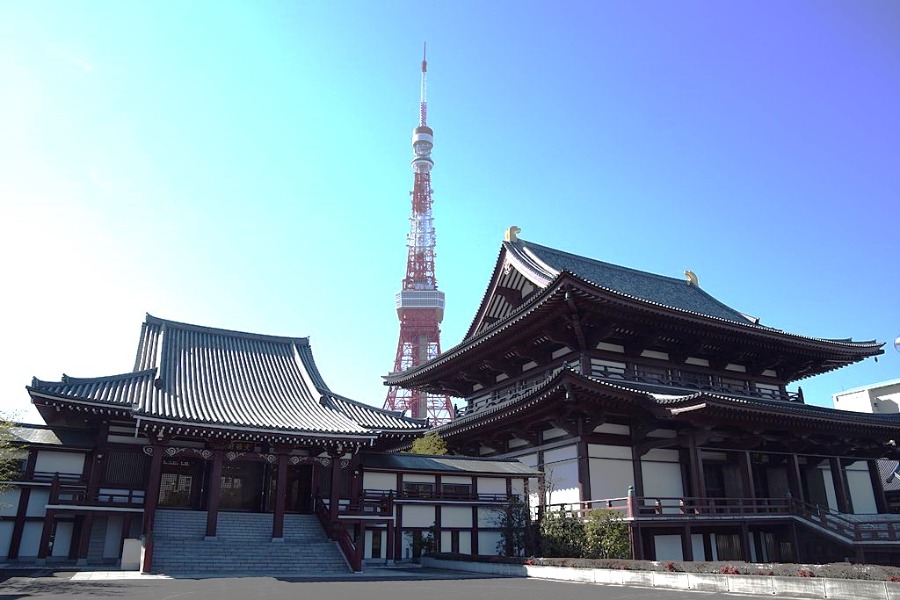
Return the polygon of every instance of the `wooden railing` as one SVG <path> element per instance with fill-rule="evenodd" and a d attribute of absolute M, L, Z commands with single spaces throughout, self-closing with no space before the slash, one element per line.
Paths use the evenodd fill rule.
<path fill-rule="evenodd" d="M 843 513 L 787 497 L 783 498 L 704 498 L 682 497 L 632 497 L 546 505 L 542 510 L 549 512 L 564 511 L 583 517 L 590 511 L 596 509 L 614 510 L 620 512 L 623 518 L 641 521 L 656 521 L 668 519 L 695 518 L 699 517 L 724 520 L 779 516 L 794 517 L 832 533 L 850 543 L 867 542 L 900 542 L 900 515 L 883 514 L 879 515 L 856 515 Z"/>
<path fill-rule="evenodd" d="M 456 493 L 439 490 L 414 490 L 387 490 L 367 489 L 362 492 L 363 501 L 380 502 L 388 499 L 392 501 L 415 500 L 438 501 L 459 501 L 492 504 L 499 503 L 506 504 L 509 500 L 509 495 L 505 494 L 469 493 Z"/>
<path fill-rule="evenodd" d="M 363 545 L 356 545 L 344 527 L 339 523 L 332 522 L 329 508 L 320 497 L 315 497 L 314 502 L 315 512 L 324 530 L 329 538 L 337 542 L 341 550 L 353 571 L 357 572 L 361 571 L 362 559 L 362 551 Z"/>

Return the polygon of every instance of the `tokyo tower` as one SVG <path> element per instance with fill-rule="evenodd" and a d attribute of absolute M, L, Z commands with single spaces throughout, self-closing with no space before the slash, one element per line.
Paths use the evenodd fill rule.
<path fill-rule="evenodd" d="M 424 363 L 440 354 L 440 323 L 443 317 L 445 294 L 438 290 L 435 275 L 435 234 L 432 211 L 432 195 L 430 173 L 434 163 L 431 157 L 433 142 L 433 131 L 427 124 L 427 109 L 426 86 L 427 62 L 423 51 L 421 74 L 419 124 L 413 131 L 412 142 L 414 154 L 411 164 L 414 174 L 410 231 L 407 237 L 408 254 L 406 276 L 396 297 L 396 307 L 400 325 L 399 339 L 393 372 L 404 371 Z M 428 418 L 434 426 L 448 422 L 452 417 L 454 408 L 448 396 L 427 393 L 419 390 L 409 390 L 393 386 L 388 391 L 384 409 L 403 411 L 413 418 Z"/>

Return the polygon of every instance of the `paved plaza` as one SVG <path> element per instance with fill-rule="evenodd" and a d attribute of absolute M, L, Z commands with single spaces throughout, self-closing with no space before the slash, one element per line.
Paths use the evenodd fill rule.
<path fill-rule="evenodd" d="M 762 598 L 755 596 L 738 596 L 714 593 L 633 587 L 590 585 L 520 578 L 495 578 L 423 569 L 371 575 L 353 575 L 325 580 L 267 577 L 202 578 L 125 575 L 109 572 L 78 573 L 45 571 L 0 571 L 0 600 L 100 599 L 145 600 L 442 600 L 543 600 L 557 598 L 572 600 L 694 600 L 714 598 Z"/>

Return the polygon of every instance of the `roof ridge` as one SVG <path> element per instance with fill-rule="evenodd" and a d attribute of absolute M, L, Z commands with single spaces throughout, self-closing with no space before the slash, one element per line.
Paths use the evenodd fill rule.
<path fill-rule="evenodd" d="M 147 313 L 146 316 L 145 324 L 163 325 L 168 328 L 179 329 L 226 336 L 286 343 L 291 342 L 304 346 L 309 346 L 309 336 L 301 337 L 282 336 L 265 334 L 205 326 L 159 318 Z"/>
<path fill-rule="evenodd" d="M 62 378 L 58 381 L 41 380 L 36 377 L 32 377 L 32 385 L 27 387 L 36 388 L 41 384 L 48 385 L 61 384 L 68 385 L 105 382 L 110 381 L 142 377 L 156 373 L 157 369 L 155 366 L 151 368 L 138 371 L 131 371 L 123 373 L 104 376 L 92 377 L 74 377 L 63 373 Z"/>
<path fill-rule="evenodd" d="M 349 403 L 367 410 L 404 419 L 413 422 L 419 422 L 426 423 L 428 419 L 415 419 L 411 417 L 407 417 L 403 415 L 403 411 L 389 410 L 372 405 L 329 391 L 326 394 L 336 399 Z"/>

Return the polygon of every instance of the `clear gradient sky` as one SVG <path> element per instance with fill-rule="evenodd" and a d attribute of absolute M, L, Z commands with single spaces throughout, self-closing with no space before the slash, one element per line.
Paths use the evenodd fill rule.
<path fill-rule="evenodd" d="M 0 236 L 3 336 L 0 345 L 0 408 L 36 421 L 25 387 L 33 377 L 98 376 L 131 371 L 144 314 L 216 327 L 279 335 L 309 336 L 322 375 L 335 391 L 375 405 L 385 401 L 381 378 L 393 365 L 398 329 L 393 300 L 404 273 L 412 178 L 410 136 L 416 122 L 422 41 L 429 46 L 429 123 L 435 130 L 433 185 L 439 286 L 448 296 L 442 339 L 445 350 L 459 342 L 484 292 L 505 228 L 518 224 L 524 239 L 676 278 L 690 268 L 708 293 L 771 326 L 806 335 L 888 341 L 885 356 L 802 383 L 808 402 L 830 406 L 832 392 L 900 376 L 900 355 L 890 346 L 900 332 L 900 4 L 894 0 L 679 2 L 302 2 L 176 2 L 7 0 L 0 3 Z"/>

